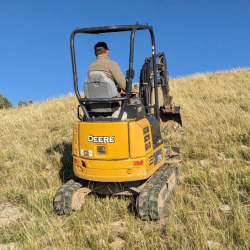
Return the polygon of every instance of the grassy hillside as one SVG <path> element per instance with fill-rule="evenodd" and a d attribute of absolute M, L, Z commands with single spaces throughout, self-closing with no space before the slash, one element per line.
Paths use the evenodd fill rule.
<path fill-rule="evenodd" d="M 22 249 L 122 249 L 151 249 L 250 249 L 250 200 L 249 196 L 250 186 L 250 70 L 238 70 L 226 72 L 192 76 L 171 81 L 171 91 L 176 103 L 181 105 L 184 111 L 183 116 L 185 135 L 163 135 L 166 144 L 181 147 L 183 162 L 179 164 L 180 180 L 176 194 L 164 218 L 158 222 L 142 222 L 129 210 L 130 199 L 88 197 L 82 211 L 69 216 L 56 216 L 52 210 L 52 200 L 57 189 L 70 174 L 72 127 L 76 119 L 77 100 L 74 96 L 46 101 L 48 102 L 7 110 L 0 110 L 0 204 L 10 203 L 24 212 L 24 216 L 19 221 L 8 225 L 0 225 L 0 244 L 16 243 Z"/>

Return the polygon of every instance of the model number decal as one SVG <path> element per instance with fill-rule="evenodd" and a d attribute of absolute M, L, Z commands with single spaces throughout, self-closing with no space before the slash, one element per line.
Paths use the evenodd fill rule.
<path fill-rule="evenodd" d="M 88 135 L 88 142 L 107 143 L 115 143 L 115 136 L 96 136 Z"/>
<path fill-rule="evenodd" d="M 139 176 L 143 175 L 143 176 L 147 175 L 147 171 L 137 171 L 137 176 Z"/>

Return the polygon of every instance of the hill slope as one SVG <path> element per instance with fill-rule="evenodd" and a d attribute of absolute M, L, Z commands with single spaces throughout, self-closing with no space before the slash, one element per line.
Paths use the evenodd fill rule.
<path fill-rule="evenodd" d="M 179 164 L 180 179 L 178 189 L 164 219 L 158 222 L 143 222 L 136 218 L 129 208 L 130 201 L 126 199 L 89 197 L 82 212 L 76 213 L 69 217 L 65 216 L 59 217 L 52 212 L 52 202 L 55 192 L 62 182 L 69 177 L 71 164 L 71 144 L 73 123 L 77 120 L 76 115 L 77 102 L 74 96 L 46 101 L 48 102 L 7 110 L 0 110 L 0 205 L 10 201 L 13 206 L 21 209 L 25 215 L 19 222 L 5 226 L 0 224 L 0 243 L 5 244 L 15 242 L 23 249 L 119 249 L 154 249 L 250 249 L 250 201 L 249 197 L 250 181 L 250 70 L 237 70 L 212 74 L 198 75 L 171 81 L 171 92 L 176 103 L 181 105 L 184 111 L 183 122 L 185 131 L 184 135 L 163 135 L 166 144 L 181 147 L 183 162 Z"/>

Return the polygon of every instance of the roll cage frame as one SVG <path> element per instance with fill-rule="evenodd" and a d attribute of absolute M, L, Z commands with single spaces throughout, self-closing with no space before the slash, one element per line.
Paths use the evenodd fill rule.
<path fill-rule="evenodd" d="M 124 112 L 126 107 L 129 103 L 132 89 L 132 81 L 134 77 L 133 60 L 134 62 L 134 45 L 135 35 L 136 31 L 141 30 L 149 30 L 151 37 L 152 50 L 153 68 L 153 74 L 154 84 L 155 92 L 154 90 L 155 97 L 154 114 L 155 118 L 159 120 L 159 114 L 158 91 L 157 77 L 156 62 L 156 55 L 155 38 L 152 26 L 146 25 L 142 25 L 138 23 L 134 25 L 120 25 L 97 27 L 76 29 L 71 33 L 70 42 L 71 54 L 73 74 L 74 86 L 75 93 L 79 103 L 84 113 L 86 121 L 95 121 L 95 118 L 91 118 L 86 108 L 85 104 L 90 103 L 111 103 L 119 101 L 122 101 L 121 110 L 119 114 L 118 118 L 112 118 L 112 121 L 121 121 Z M 131 31 L 130 40 L 129 66 L 129 68 L 126 72 L 126 95 L 122 97 L 108 98 L 82 98 L 79 92 L 78 83 L 77 72 L 75 51 L 74 40 L 76 34 L 97 34 L 104 33 L 121 32 L 125 31 Z"/>

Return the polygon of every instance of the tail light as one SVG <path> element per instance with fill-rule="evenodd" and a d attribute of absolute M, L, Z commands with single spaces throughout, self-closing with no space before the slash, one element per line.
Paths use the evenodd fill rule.
<path fill-rule="evenodd" d="M 134 163 L 134 166 L 143 165 L 143 160 L 139 160 L 141 161 L 134 161 L 133 165 Z"/>

